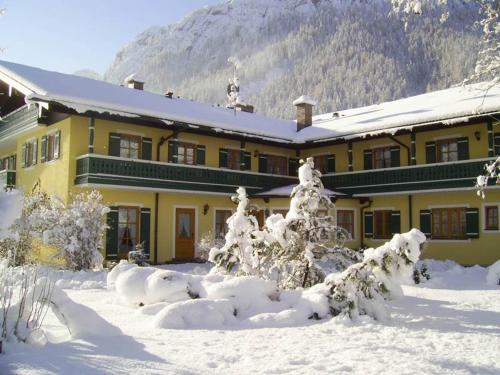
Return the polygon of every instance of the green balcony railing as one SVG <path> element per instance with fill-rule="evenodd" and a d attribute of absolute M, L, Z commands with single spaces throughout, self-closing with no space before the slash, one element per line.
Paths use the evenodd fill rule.
<path fill-rule="evenodd" d="M 330 174 L 323 176 L 323 181 L 326 187 L 333 190 L 337 190 L 348 194 L 365 195 L 380 193 L 402 192 L 449 189 L 456 188 L 473 188 L 477 176 L 483 173 L 485 164 L 495 159 L 491 158 L 489 159 L 478 159 L 474 160 L 432 164 L 415 166 L 351 172 L 346 173 Z"/>
<path fill-rule="evenodd" d="M 0 173 L 0 189 L 5 190 L 14 188 L 16 183 L 16 172 L 11 170 L 1 170 Z"/>
<path fill-rule="evenodd" d="M 198 166 L 191 166 L 169 163 L 120 158 L 93 154 L 78 157 L 75 185 L 91 184 L 125 186 L 138 188 L 155 189 L 183 190 L 203 192 L 222 193 L 233 193 L 237 187 L 242 186 L 246 187 L 249 194 L 258 192 L 280 186 L 298 183 L 297 177 L 275 175 Z"/>
<path fill-rule="evenodd" d="M 38 108 L 34 105 L 29 106 L 27 105 L 5 116 L 0 119 L 0 140 L 10 135 L 14 135 L 29 128 L 38 123 Z"/>

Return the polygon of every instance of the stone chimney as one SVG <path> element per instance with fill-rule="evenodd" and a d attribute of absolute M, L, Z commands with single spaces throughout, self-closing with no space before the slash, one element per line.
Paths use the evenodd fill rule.
<path fill-rule="evenodd" d="M 293 103 L 293 105 L 296 106 L 296 114 L 297 128 L 297 132 L 303 129 L 312 125 L 312 108 L 316 105 L 316 101 L 307 95 L 303 95 L 297 99 Z"/>
<path fill-rule="evenodd" d="M 127 77 L 124 81 L 128 88 L 131 88 L 139 90 L 143 90 L 144 86 L 144 80 L 138 77 L 138 75 L 134 73 Z"/>

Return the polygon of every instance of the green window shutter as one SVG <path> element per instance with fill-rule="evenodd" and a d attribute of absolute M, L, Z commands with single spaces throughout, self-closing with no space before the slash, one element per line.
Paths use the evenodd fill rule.
<path fill-rule="evenodd" d="M 226 149 L 219 149 L 219 167 L 222 168 L 227 168 L 228 166 L 228 150 Z"/>
<path fill-rule="evenodd" d="M 367 238 L 373 238 L 373 212 L 366 211 L 365 213 L 364 211 L 364 237 Z"/>
<path fill-rule="evenodd" d="M 106 259 L 113 258 L 117 258 L 118 238 L 118 207 L 109 207 L 110 210 L 107 215 L 107 225 L 108 227 L 106 233 Z"/>
<path fill-rule="evenodd" d="M 465 137 L 464 138 L 460 138 L 457 140 L 458 160 L 468 160 L 469 158 L 469 144 L 468 139 L 469 138 Z"/>
<path fill-rule="evenodd" d="M 54 159 L 59 159 L 60 155 L 60 151 L 61 135 L 61 130 L 59 130 L 55 133 L 54 140 Z"/>
<path fill-rule="evenodd" d="M 21 158 L 22 162 L 21 164 L 22 168 L 25 168 L 27 164 L 27 153 L 26 155 L 27 149 L 27 145 L 25 142 L 22 146 Z"/>
<path fill-rule="evenodd" d="M 205 165 L 206 161 L 205 162 L 206 156 L 206 147 L 203 145 L 197 145 L 196 150 L 196 164 L 199 165 Z"/>
<path fill-rule="evenodd" d="M 467 238 L 469 238 L 474 239 L 479 238 L 479 209 L 477 208 L 467 208 L 466 211 L 466 232 Z"/>
<path fill-rule="evenodd" d="M 245 170 L 245 154 L 244 150 L 240 150 L 240 170 Z M 244 142 L 242 142 L 242 147 L 244 147 Z"/>
<path fill-rule="evenodd" d="M 429 238 L 431 237 L 431 210 L 420 210 L 420 231 L 424 234 Z"/>
<path fill-rule="evenodd" d="M 41 143 L 41 160 L 40 158 L 41 163 L 44 163 L 46 161 L 47 151 L 47 136 L 42 136 Z"/>
<path fill-rule="evenodd" d="M 425 148 L 426 154 L 426 163 L 428 164 L 435 163 L 436 161 L 436 143 L 434 142 L 426 142 L 426 150 Z"/>
<path fill-rule="evenodd" d="M 144 252 L 149 255 L 150 253 L 150 228 L 151 210 L 148 208 L 141 208 L 140 229 L 140 240 L 144 247 Z"/>
<path fill-rule="evenodd" d="M 33 165 L 37 164 L 38 156 L 38 139 L 34 139 L 36 140 L 33 143 L 33 148 L 34 146 L 33 152 L 33 156 L 32 165 Z"/>
<path fill-rule="evenodd" d="M 391 167 L 400 167 L 400 147 L 398 146 L 393 146 L 395 147 L 391 147 L 390 151 L 391 155 Z"/>
<path fill-rule="evenodd" d="M 267 173 L 267 156 L 264 154 L 259 154 L 259 173 Z"/>
<path fill-rule="evenodd" d="M 496 156 L 500 156 L 500 133 L 495 133 L 494 136 L 494 155 Z"/>
<path fill-rule="evenodd" d="M 244 152 L 244 158 L 243 156 L 244 164 L 244 170 L 251 170 L 251 153 L 249 152 Z"/>
<path fill-rule="evenodd" d="M 152 140 L 153 139 L 144 137 L 142 138 L 141 151 L 141 159 L 146 160 L 152 160 Z"/>
<path fill-rule="evenodd" d="M 289 176 L 298 176 L 298 159 L 296 158 L 289 158 L 288 161 L 288 166 Z"/>
<path fill-rule="evenodd" d="M 120 134 L 114 133 L 110 133 L 109 136 L 109 149 L 108 147 L 109 156 L 114 156 L 119 157 L 120 155 L 120 141 L 121 139 Z"/>
<path fill-rule="evenodd" d="M 364 153 L 364 170 L 369 170 L 373 168 L 372 150 L 365 150 Z"/>
<path fill-rule="evenodd" d="M 392 211 L 391 214 L 391 231 L 392 235 L 396 234 L 401 233 L 401 215 L 400 211 Z"/>
<path fill-rule="evenodd" d="M 167 159 L 169 163 L 171 163 L 173 162 L 174 146 L 175 141 L 168 141 L 168 159 Z"/>
<path fill-rule="evenodd" d="M 326 172 L 329 173 L 334 173 L 335 171 L 335 155 L 333 154 L 326 156 Z"/>

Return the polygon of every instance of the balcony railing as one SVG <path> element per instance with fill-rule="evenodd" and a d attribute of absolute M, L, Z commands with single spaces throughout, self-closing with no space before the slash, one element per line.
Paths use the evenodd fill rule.
<path fill-rule="evenodd" d="M 275 175 L 225 169 L 160 162 L 120 158 L 94 154 L 89 154 L 77 158 L 77 167 L 75 185 L 93 184 L 100 185 L 111 185 L 122 187 L 142 188 L 152 190 L 166 190 L 192 191 L 212 193 L 234 193 L 236 188 L 240 186 L 246 187 L 249 194 L 258 192 L 280 186 L 298 183 L 297 177 Z"/>
<path fill-rule="evenodd" d="M 0 189 L 5 190 L 14 188 L 16 183 L 16 172 L 11 170 L 1 170 L 0 173 Z"/>
<path fill-rule="evenodd" d="M 323 181 L 326 187 L 346 193 L 367 196 L 378 193 L 407 192 L 414 191 L 437 190 L 444 190 L 458 188 L 473 188 L 478 175 L 482 174 L 484 170 L 484 165 L 490 161 L 494 160 L 495 158 L 481 159 L 404 167 L 381 169 L 323 175 Z"/>
<path fill-rule="evenodd" d="M 12 136 L 29 128 L 38 124 L 38 108 L 34 105 L 30 106 L 26 105 L 11 113 L 5 116 L 0 119 L 0 140 L 8 136 Z"/>

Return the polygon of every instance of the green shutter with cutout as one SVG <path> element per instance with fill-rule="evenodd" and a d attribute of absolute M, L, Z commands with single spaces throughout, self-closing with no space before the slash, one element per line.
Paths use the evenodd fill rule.
<path fill-rule="evenodd" d="M 467 137 L 463 137 L 465 138 L 460 138 L 457 140 L 458 160 L 468 160 L 469 158 L 469 142 Z"/>
<path fill-rule="evenodd" d="M 222 168 L 227 168 L 228 166 L 228 150 L 226 149 L 221 149 L 223 148 L 219 149 L 219 167 Z"/>
<path fill-rule="evenodd" d="M 117 257 L 118 241 L 118 207 L 109 207 L 110 210 L 107 215 L 107 219 L 106 242 L 106 259 L 115 258 Z"/>
<path fill-rule="evenodd" d="M 150 252 L 150 233 L 151 225 L 150 227 L 151 217 L 151 209 L 147 208 L 141 208 L 140 227 L 140 240 L 143 245 L 144 252 L 149 256 Z"/>
<path fill-rule="evenodd" d="M 420 231 L 429 238 L 431 237 L 431 210 L 420 210 Z"/>
<path fill-rule="evenodd" d="M 263 154 L 259 154 L 259 172 L 262 173 L 267 173 L 267 155 Z"/>
<path fill-rule="evenodd" d="M 289 176 L 298 176 L 298 165 L 299 163 L 298 158 L 289 158 L 288 161 L 288 166 Z"/>
<path fill-rule="evenodd" d="M 120 143 L 121 139 L 120 134 L 114 133 L 110 133 L 109 136 L 109 141 L 108 150 L 109 156 L 114 156 L 119 157 L 120 155 Z"/>
<path fill-rule="evenodd" d="M 391 167 L 399 167 L 401 166 L 400 159 L 400 147 L 398 146 L 394 146 L 390 148 L 391 162 Z"/>
<path fill-rule="evenodd" d="M 38 139 L 34 139 L 36 140 L 33 143 L 33 156 L 32 165 L 36 165 L 38 160 Z"/>
<path fill-rule="evenodd" d="M 373 212 L 368 211 L 364 211 L 364 237 L 367 238 L 373 238 Z"/>
<path fill-rule="evenodd" d="M 326 173 L 335 173 L 335 155 L 333 154 L 329 155 L 327 155 L 326 160 Z"/>
<path fill-rule="evenodd" d="M 22 161 L 21 164 L 22 168 L 26 168 L 27 162 L 27 145 L 25 142 L 23 145 L 22 143 L 21 161 Z"/>
<path fill-rule="evenodd" d="M 369 170 L 373 168 L 373 161 L 372 150 L 364 150 L 364 170 Z"/>
<path fill-rule="evenodd" d="M 435 163 L 436 161 L 436 142 L 426 142 L 425 146 L 426 159 L 426 163 L 428 164 Z"/>
<path fill-rule="evenodd" d="M 206 156 L 206 147 L 203 145 L 197 145 L 196 148 L 196 164 L 199 165 L 205 165 L 206 161 L 205 162 Z"/>
<path fill-rule="evenodd" d="M 46 161 L 47 153 L 47 136 L 42 136 L 41 141 L 41 160 L 40 158 L 41 163 L 44 163 Z"/>
<path fill-rule="evenodd" d="M 61 141 L 61 130 L 59 130 L 55 133 L 54 138 L 54 159 L 59 159 L 60 155 Z"/>
<path fill-rule="evenodd" d="M 244 163 L 244 169 L 250 171 L 251 169 L 251 158 L 252 160 L 251 153 L 249 152 L 244 152 L 244 159 L 243 157 Z"/>
<path fill-rule="evenodd" d="M 479 209 L 477 208 L 467 208 L 466 211 L 466 234 L 467 238 L 474 239 L 480 238 L 479 237 Z"/>
<path fill-rule="evenodd" d="M 152 160 L 152 138 L 143 137 L 142 139 L 141 146 L 141 159 L 146 160 Z"/>
<path fill-rule="evenodd" d="M 401 215 L 400 211 L 392 211 L 391 214 L 391 233 L 392 235 L 396 234 L 401 233 Z"/>

